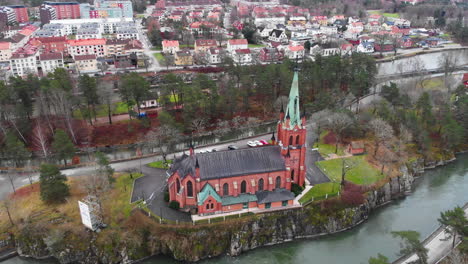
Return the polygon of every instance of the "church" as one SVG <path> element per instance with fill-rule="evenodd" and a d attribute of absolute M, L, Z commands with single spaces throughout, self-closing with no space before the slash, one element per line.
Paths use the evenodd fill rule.
<path fill-rule="evenodd" d="M 206 215 L 236 211 L 244 209 L 262 209 L 275 208 L 292 205 L 295 197 L 291 191 L 292 183 L 304 186 L 306 173 L 305 159 L 306 151 L 306 124 L 305 115 L 300 113 L 299 99 L 298 72 L 295 70 L 286 110 L 281 109 L 280 117 L 277 127 L 277 140 L 273 133 L 271 145 L 252 148 L 245 148 L 207 153 L 195 153 L 191 147 L 189 155 L 185 154 L 175 160 L 168 172 L 167 186 L 169 191 L 170 201 L 177 201 L 182 209 L 196 209 L 199 215 Z"/>

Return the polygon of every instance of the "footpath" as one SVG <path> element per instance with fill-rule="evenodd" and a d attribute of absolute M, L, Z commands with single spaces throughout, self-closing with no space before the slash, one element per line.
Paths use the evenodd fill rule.
<path fill-rule="evenodd" d="M 441 226 L 423 241 L 423 245 L 428 249 L 428 264 L 434 264 L 438 263 L 447 256 L 451 252 L 452 248 L 453 239 L 451 234 L 447 233 L 445 227 Z M 401 257 L 391 264 L 409 264 L 415 262 L 418 258 L 415 253 L 411 255 Z M 468 202 L 463 208 L 467 217 L 468 217 Z M 459 238 L 456 242 L 457 246 L 460 242 Z"/>

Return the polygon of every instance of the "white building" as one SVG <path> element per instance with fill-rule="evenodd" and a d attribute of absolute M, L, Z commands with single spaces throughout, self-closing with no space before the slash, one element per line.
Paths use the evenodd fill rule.
<path fill-rule="evenodd" d="M 162 43 L 162 52 L 165 53 L 170 54 L 174 54 L 179 51 L 180 51 L 179 44 L 178 40 L 163 40 Z"/>
<path fill-rule="evenodd" d="M 321 33 L 326 35 L 330 35 L 337 34 L 338 32 L 338 28 L 334 26 L 321 26 L 320 29 Z"/>
<path fill-rule="evenodd" d="M 283 43 L 288 41 L 288 38 L 284 30 L 275 29 L 271 31 L 269 38 L 270 41 L 275 42 Z"/>
<path fill-rule="evenodd" d="M 11 56 L 12 56 L 12 50 L 11 43 L 9 42 L 0 42 L 0 62 L 2 62 L 9 61 Z"/>
<path fill-rule="evenodd" d="M 10 59 L 10 71 L 12 75 L 17 76 L 24 76 L 30 73 L 37 74 L 37 57 L 40 51 L 36 47 L 28 46 L 19 49 L 14 53 L 13 53 Z"/>
<path fill-rule="evenodd" d="M 230 39 L 229 41 L 228 39 L 227 50 L 231 53 L 232 53 L 237 50 L 249 49 L 248 48 L 248 43 L 246 39 Z"/>
<path fill-rule="evenodd" d="M 99 71 L 98 70 L 96 55 L 92 54 L 94 55 L 78 55 L 74 57 L 76 69 L 82 73 Z"/>
<path fill-rule="evenodd" d="M 303 58 L 305 54 L 305 50 L 303 46 L 288 46 L 285 51 L 285 55 L 290 59 L 301 59 Z"/>
<path fill-rule="evenodd" d="M 218 64 L 222 62 L 221 51 L 223 50 L 219 48 L 211 48 L 207 50 L 206 55 L 207 56 L 207 60 L 209 63 L 210 64 Z"/>
<path fill-rule="evenodd" d="M 73 19 L 51 20 L 50 23 L 52 25 L 63 25 L 66 35 L 76 34 L 77 30 L 84 25 L 91 23 L 95 23 L 99 25 L 99 29 L 102 34 L 115 34 L 118 27 L 131 27 L 128 25 L 135 25 L 133 18 L 127 18 L 102 18 L 80 19 Z"/>
<path fill-rule="evenodd" d="M 278 16 L 276 17 L 274 16 L 270 17 L 255 17 L 254 23 L 256 27 L 263 26 L 274 26 L 278 24 L 285 24 L 286 20 L 287 19 L 283 16 Z"/>
<path fill-rule="evenodd" d="M 232 54 L 234 62 L 240 64 L 248 64 L 252 62 L 252 55 L 250 49 L 246 48 L 248 49 L 239 49 L 235 50 L 233 54 Z"/>
<path fill-rule="evenodd" d="M 268 38 L 271 32 L 274 28 L 264 27 L 266 28 L 260 29 L 262 28 L 258 29 L 258 32 L 262 38 Z"/>
<path fill-rule="evenodd" d="M 373 42 L 369 42 L 365 41 L 359 44 L 356 49 L 356 52 L 363 53 L 373 53 L 374 51 L 374 46 Z"/>
<path fill-rule="evenodd" d="M 80 40 L 68 40 L 68 52 L 73 58 L 77 55 L 89 55 L 93 54 L 97 56 L 98 57 L 103 57 L 107 54 L 106 53 L 105 49 L 106 41 L 105 39 L 84 39 Z"/>
<path fill-rule="evenodd" d="M 119 39 L 135 39 L 139 40 L 139 35 L 138 30 L 134 27 L 125 27 L 123 28 L 119 27 L 116 31 L 116 38 Z"/>
<path fill-rule="evenodd" d="M 38 72 L 42 72 L 42 75 L 46 75 L 51 72 L 52 72 L 57 68 L 62 68 L 64 67 L 63 54 L 61 53 L 47 53 L 39 55 Z"/>

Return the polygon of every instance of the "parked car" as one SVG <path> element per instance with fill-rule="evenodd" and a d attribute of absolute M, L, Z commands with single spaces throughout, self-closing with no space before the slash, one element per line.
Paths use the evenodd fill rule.
<path fill-rule="evenodd" d="M 210 150 L 212 151 L 210 152 L 216 152 L 218 150 L 214 148 Z"/>
<path fill-rule="evenodd" d="M 258 144 L 254 141 L 248 141 L 247 144 L 249 147 L 256 147 Z"/>
<path fill-rule="evenodd" d="M 265 140 L 260 140 L 260 143 L 263 145 L 270 145 L 268 144 L 270 143 Z"/>
<path fill-rule="evenodd" d="M 200 149 L 199 153 L 203 154 L 208 152 L 205 150 L 201 150 Z"/>
<path fill-rule="evenodd" d="M 255 146 L 262 146 L 263 145 L 260 141 L 256 140 L 253 142 L 257 145 Z"/>
<path fill-rule="evenodd" d="M 230 150 L 235 150 L 239 148 L 233 145 L 229 145 L 228 148 Z"/>

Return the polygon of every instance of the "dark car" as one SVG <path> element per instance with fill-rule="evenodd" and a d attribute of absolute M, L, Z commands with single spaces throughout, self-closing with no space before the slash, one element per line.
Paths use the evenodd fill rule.
<path fill-rule="evenodd" d="M 233 145 L 229 145 L 228 148 L 230 150 L 235 150 L 239 148 Z"/>

